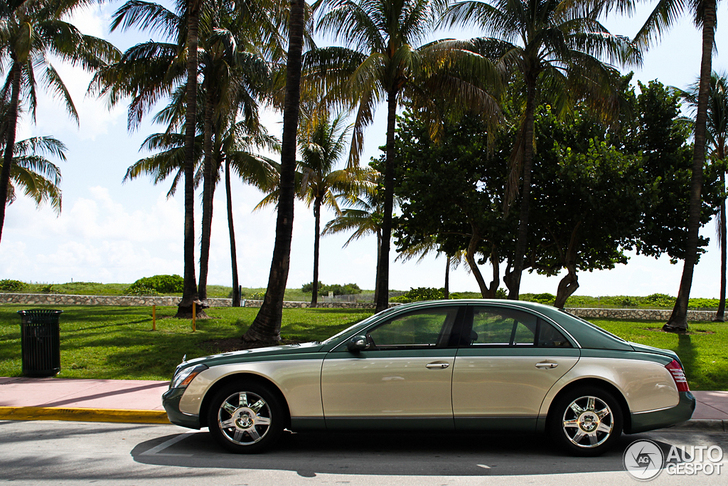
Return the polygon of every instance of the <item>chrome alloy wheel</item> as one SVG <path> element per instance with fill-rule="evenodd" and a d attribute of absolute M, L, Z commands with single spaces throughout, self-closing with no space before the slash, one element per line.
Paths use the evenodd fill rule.
<path fill-rule="evenodd" d="M 270 429 L 273 419 L 270 406 L 260 395 L 249 391 L 241 391 L 234 393 L 223 400 L 218 410 L 217 417 L 219 428 L 225 438 L 234 444 L 248 446 L 257 443 L 263 439 Z"/>
<path fill-rule="evenodd" d="M 573 400 L 565 409 L 561 422 L 564 435 L 573 444 L 578 447 L 588 449 L 595 448 L 603 444 L 611 437 L 614 430 L 614 415 L 608 404 L 600 398 L 595 396 L 583 396 Z"/>

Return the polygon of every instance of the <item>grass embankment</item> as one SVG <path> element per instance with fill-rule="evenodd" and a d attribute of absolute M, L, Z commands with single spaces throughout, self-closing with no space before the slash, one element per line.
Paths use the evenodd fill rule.
<path fill-rule="evenodd" d="M 211 318 L 197 321 L 196 332 L 192 331 L 191 321 L 170 318 L 177 310 L 173 307 L 157 308 L 156 332 L 152 330 L 152 313 L 150 307 L 57 306 L 65 312 L 61 315 L 61 378 L 137 379 L 168 380 L 184 354 L 192 358 L 221 351 L 216 341 L 241 337 L 256 315 L 257 308 L 212 308 L 205 310 Z M 679 335 L 660 332 L 661 322 L 633 322 L 614 320 L 594 320 L 596 324 L 628 340 L 676 351 L 684 362 L 690 385 L 694 390 L 728 390 L 728 323 L 691 323 L 689 335 Z M 347 309 L 284 309 L 281 333 L 284 339 L 294 341 L 309 341 L 322 340 L 370 315 L 372 311 Z M 0 376 L 20 376 L 22 372 L 19 310 L 28 307 L 21 305 L 1 305 L 0 310 Z"/>

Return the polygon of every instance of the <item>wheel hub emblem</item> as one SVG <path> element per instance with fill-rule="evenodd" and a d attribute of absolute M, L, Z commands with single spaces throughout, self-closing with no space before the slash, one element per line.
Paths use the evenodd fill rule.
<path fill-rule="evenodd" d="M 579 417 L 579 426 L 583 431 L 587 432 L 591 432 L 598 428 L 600 421 L 597 415 L 591 412 L 586 412 Z"/>
<path fill-rule="evenodd" d="M 244 429 L 248 429 L 253 425 L 254 421 L 252 416 L 246 411 L 242 411 L 238 416 L 236 420 L 236 424 L 239 428 Z"/>

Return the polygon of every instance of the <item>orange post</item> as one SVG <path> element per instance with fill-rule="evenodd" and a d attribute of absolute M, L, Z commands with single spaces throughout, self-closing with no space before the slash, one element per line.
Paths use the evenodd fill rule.
<path fill-rule="evenodd" d="M 156 305 L 154 305 L 153 304 L 152 309 L 153 328 L 153 329 L 151 330 L 156 331 Z"/>

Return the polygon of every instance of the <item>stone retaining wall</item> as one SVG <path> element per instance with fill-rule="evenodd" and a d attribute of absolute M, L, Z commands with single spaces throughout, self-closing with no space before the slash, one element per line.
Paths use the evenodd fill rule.
<path fill-rule="evenodd" d="M 5 293 L 0 293 L 0 304 L 49 305 L 96 305 L 119 306 L 178 306 L 181 297 L 159 296 L 109 296 L 87 295 L 55 294 Z M 358 303 L 338 302 L 329 303 L 325 302 L 319 302 L 318 307 L 323 308 L 355 308 L 364 309 L 373 308 L 373 304 L 365 302 Z M 232 307 L 232 298 L 210 298 L 207 303 L 212 307 Z M 284 308 L 309 308 L 309 302 L 284 302 Z M 242 306 L 256 308 L 261 306 L 262 300 L 242 300 Z"/>
<path fill-rule="evenodd" d="M 8 303 L 29 305 L 97 305 L 120 306 L 177 306 L 180 301 L 180 297 L 156 296 L 100 296 L 56 294 L 0 293 L 0 304 Z M 597 308 L 572 308 L 567 310 L 575 315 L 587 319 L 613 319 L 667 321 L 671 315 L 672 309 L 619 309 Z M 370 302 L 349 303 L 345 302 L 320 302 L 317 307 L 324 308 L 372 309 L 374 305 Z M 715 311 L 688 311 L 688 321 L 711 321 L 715 315 Z M 208 300 L 211 307 L 231 307 L 232 300 L 228 298 L 213 298 Z M 284 302 L 284 308 L 309 308 L 309 302 Z M 262 300 L 244 300 L 242 304 L 246 307 L 260 307 Z"/>

